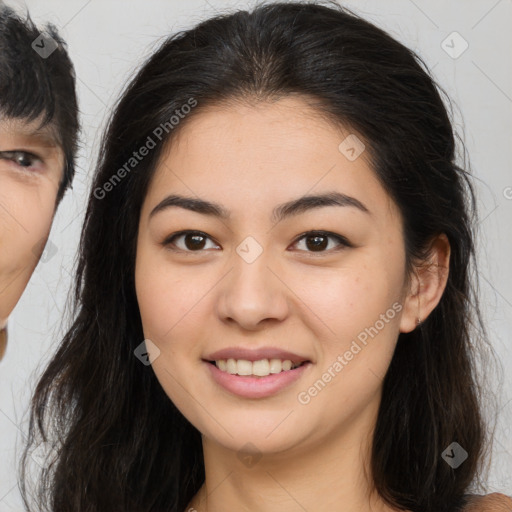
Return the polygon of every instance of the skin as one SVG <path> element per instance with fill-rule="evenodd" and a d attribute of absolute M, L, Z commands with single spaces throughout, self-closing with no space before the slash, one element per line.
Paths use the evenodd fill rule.
<path fill-rule="evenodd" d="M 63 176 L 64 156 L 62 149 L 57 145 L 47 128 L 40 129 L 37 121 L 28 123 L 18 120 L 8 120 L 3 117 L 0 121 L 0 308 L 0 328 L 5 325 L 9 316 L 22 294 L 39 260 L 48 237 L 55 212 L 56 198 L 59 184 Z M 18 153 L 14 155 L 8 152 L 26 152 L 30 155 Z"/>
<path fill-rule="evenodd" d="M 399 333 L 414 330 L 418 316 L 424 320 L 440 300 L 446 281 L 450 247 L 444 234 L 433 242 L 430 271 L 420 268 L 407 286 L 402 222 L 398 209 L 377 180 L 363 154 L 351 162 L 337 148 L 350 131 L 336 128 L 317 115 L 304 98 L 288 97 L 273 103 L 230 104 L 206 110 L 189 119 L 161 159 L 141 209 L 136 260 L 136 290 L 145 335 L 161 350 L 148 349 L 154 358 L 152 367 L 165 392 L 187 418 L 202 434 L 206 482 L 185 510 L 217 512 L 228 510 L 278 512 L 305 510 L 391 511 L 378 496 L 371 493 L 371 483 L 366 477 L 371 439 L 381 396 L 382 381 L 390 362 Z M 233 395 L 213 382 L 202 359 L 213 351 L 232 346 L 256 347 L 275 346 L 306 356 L 313 363 L 298 381 L 268 398 L 248 399 Z M 298 402 L 297 395 L 311 386 L 366 327 L 372 326 L 397 301 L 403 308 L 306 406 Z M 370 214 L 350 206 L 331 206 L 312 209 L 274 224 L 270 218 L 273 207 L 304 195 L 334 191 L 348 194 L 365 204 Z M 232 213 L 227 221 L 177 207 L 166 208 L 150 218 L 151 210 L 170 193 L 214 201 Z M 343 248 L 334 238 L 320 251 L 299 236 L 310 230 L 324 230 L 346 237 L 352 246 Z M 264 251 L 249 265 L 235 250 L 248 235 L 255 238 Z M 182 235 L 166 247 L 161 244 L 169 235 L 186 229 L 202 231 L 208 235 L 199 251 Z M 250 466 L 241 462 L 242 457 L 253 454 L 262 457 Z M 254 447 L 241 450 L 249 441 Z"/>

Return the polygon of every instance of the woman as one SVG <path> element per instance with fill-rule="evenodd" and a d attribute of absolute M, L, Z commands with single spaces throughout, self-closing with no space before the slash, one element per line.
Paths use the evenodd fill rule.
<path fill-rule="evenodd" d="M 83 230 L 75 296 L 76 314 L 73 324 L 37 386 L 32 408 L 30 442 L 24 458 L 44 440 L 51 456 L 40 480 L 38 510 L 67 511 L 210 511 L 230 510 L 459 511 L 484 504 L 467 492 L 480 475 L 485 438 L 471 344 L 483 337 L 469 275 L 473 254 L 473 192 L 467 172 L 456 165 L 454 133 L 438 90 L 417 56 L 379 29 L 335 4 L 278 3 L 211 19 L 193 29 L 170 37 L 145 64 L 121 97 L 104 138 Z M 490 497 L 508 508 L 507 496 L 496 494 Z"/>

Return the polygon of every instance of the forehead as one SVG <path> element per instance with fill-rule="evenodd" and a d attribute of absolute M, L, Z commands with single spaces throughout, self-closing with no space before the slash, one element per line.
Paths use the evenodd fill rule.
<path fill-rule="evenodd" d="M 176 174 L 185 173 L 188 181 L 192 180 L 206 185 L 209 181 L 213 185 L 218 184 L 220 178 L 234 185 L 249 181 L 252 176 L 259 182 L 265 178 L 277 185 L 292 185 L 291 181 L 302 187 L 313 186 L 314 182 L 335 165 L 339 172 L 327 173 L 331 176 L 342 173 L 347 177 L 356 174 L 364 174 L 367 179 L 376 181 L 368 152 L 364 152 L 356 159 L 347 160 L 341 152 L 340 145 L 349 135 L 354 136 L 348 126 L 334 124 L 301 97 L 286 97 L 275 102 L 261 102 L 256 104 L 230 103 L 204 107 L 186 120 L 169 141 L 161 156 L 156 168 L 154 183 L 162 181 L 181 183 Z"/>
<path fill-rule="evenodd" d="M 186 165 L 189 171 L 210 173 L 211 168 L 215 168 L 216 174 L 225 173 L 230 169 L 235 170 L 238 178 L 257 167 L 261 177 L 266 170 L 275 177 L 278 170 L 286 170 L 296 175 L 299 168 L 321 168 L 319 156 L 325 157 L 325 149 L 329 150 L 330 156 L 337 153 L 339 143 L 342 139 L 342 130 L 329 123 L 301 97 L 286 97 L 274 102 L 263 101 L 252 103 L 233 101 L 203 107 L 187 119 L 173 136 L 163 153 L 159 164 L 167 160 L 180 162 L 180 166 Z M 156 170 L 166 174 L 167 165 L 158 165 Z"/>
<path fill-rule="evenodd" d="M 163 153 L 149 188 L 146 199 L 148 204 L 154 206 L 169 192 L 204 197 L 219 203 L 229 204 L 232 211 L 250 215 L 248 206 L 253 205 L 258 210 L 309 193 L 336 191 L 358 198 L 363 203 L 372 205 L 372 209 L 381 211 L 386 216 L 387 212 L 396 213 L 393 202 L 383 188 L 374 171 L 368 151 L 363 151 L 358 158 L 347 158 L 342 142 L 351 134 L 349 126 L 334 125 L 301 98 L 286 98 L 277 102 L 252 105 L 231 104 L 205 108 L 186 120 Z"/>

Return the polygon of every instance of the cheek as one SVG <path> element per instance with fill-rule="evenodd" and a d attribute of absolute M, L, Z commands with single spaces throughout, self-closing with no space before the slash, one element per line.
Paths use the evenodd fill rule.
<path fill-rule="evenodd" d="M 360 253 L 341 268 L 317 271 L 317 275 L 309 273 L 302 278 L 300 296 L 310 311 L 303 319 L 310 318 L 310 328 L 319 342 L 316 347 L 319 374 L 301 390 L 302 394 L 298 399 L 300 404 L 310 404 L 309 412 L 321 415 L 329 413 L 331 401 L 342 397 L 340 405 L 346 411 L 353 411 L 362 407 L 375 397 L 391 360 L 399 332 L 403 263 L 400 254 L 395 254 L 393 259 L 388 258 L 392 255 L 374 252 L 370 254 Z M 322 382 L 315 387 L 317 379 Z"/>
<path fill-rule="evenodd" d="M 209 383 L 202 380 L 190 379 L 191 365 L 197 366 L 201 364 L 201 346 L 197 342 L 206 337 L 208 326 L 205 322 L 205 315 L 211 313 L 212 303 L 208 301 L 208 292 L 213 285 L 204 274 L 200 274 L 191 267 L 186 269 L 171 265 L 162 254 L 142 243 L 138 243 L 135 271 L 135 283 L 137 300 L 145 339 L 151 340 L 157 347 L 145 344 L 152 357 L 152 368 L 158 381 L 169 398 L 188 417 L 200 422 L 201 416 L 190 401 L 190 395 L 199 397 Z"/>
<path fill-rule="evenodd" d="M 191 291 L 191 286 L 180 279 L 170 278 L 161 267 L 159 271 L 153 270 L 145 271 L 141 270 L 136 278 L 137 298 L 145 336 L 154 339 L 158 343 L 164 343 L 173 336 L 187 316 L 187 311 L 192 310 L 194 295 Z"/>
<path fill-rule="evenodd" d="M 56 196 L 56 190 L 52 183 L 46 182 L 38 184 L 32 183 L 28 186 L 7 180 L 2 180 L 2 191 L 0 195 L 0 239 L 2 250 L 1 258 L 2 266 L 2 272 L 6 270 L 5 266 L 15 268 L 33 267 L 36 265 L 50 231 L 54 211 Z"/>
<path fill-rule="evenodd" d="M 326 274 L 321 279 L 321 272 L 316 276 L 310 275 L 302 280 L 301 297 L 314 314 L 309 313 L 312 323 L 316 322 L 316 333 L 327 333 L 323 336 L 317 336 L 317 373 L 300 388 L 297 398 L 298 405 L 312 418 L 324 418 L 323 428 L 344 422 L 349 417 L 359 412 L 377 397 L 384 377 L 391 361 L 399 332 L 401 277 L 400 257 L 396 266 L 385 265 L 379 256 L 374 258 L 359 258 L 358 263 Z"/>
<path fill-rule="evenodd" d="M 343 338 L 356 336 L 362 330 L 377 321 L 381 314 L 385 314 L 395 301 L 399 300 L 402 284 L 399 260 L 396 267 L 385 266 L 380 257 L 359 255 L 342 267 L 329 269 L 321 268 L 314 268 L 310 271 L 301 273 L 295 277 L 296 283 L 293 289 L 309 309 L 309 317 L 315 317 L 323 322 L 326 332 L 331 338 L 338 339 L 340 334 Z"/>
<path fill-rule="evenodd" d="M 173 265 L 166 259 L 164 250 L 151 248 L 145 241 L 138 244 L 136 261 L 135 276 L 136 293 L 145 337 L 151 339 L 164 351 L 172 351 L 178 340 L 191 338 L 183 334 L 196 325 L 195 317 L 201 310 L 200 304 L 201 299 L 209 289 L 207 281 L 199 276 L 191 267 L 185 268 Z"/>
<path fill-rule="evenodd" d="M 23 292 L 38 262 L 44 248 L 51 226 L 56 195 L 56 190 L 52 187 L 24 187 L 2 179 L 0 197 L 0 318 L 6 318 L 15 306 Z"/>

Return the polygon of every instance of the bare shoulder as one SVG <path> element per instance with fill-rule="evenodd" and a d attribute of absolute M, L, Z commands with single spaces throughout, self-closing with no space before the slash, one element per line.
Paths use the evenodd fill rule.
<path fill-rule="evenodd" d="M 511 497 L 501 493 L 492 493 L 487 495 L 474 495 L 470 497 L 464 510 L 464 512 L 512 512 L 512 499 Z"/>

